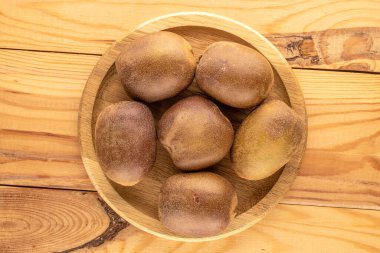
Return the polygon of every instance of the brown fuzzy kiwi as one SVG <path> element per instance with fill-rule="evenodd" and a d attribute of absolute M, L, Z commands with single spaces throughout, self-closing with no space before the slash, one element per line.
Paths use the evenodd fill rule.
<path fill-rule="evenodd" d="M 179 169 L 186 170 L 196 170 L 208 167 L 220 161 L 229 151 L 233 142 L 234 132 L 232 125 L 219 109 L 214 103 L 200 96 L 193 96 L 184 99 L 178 102 L 168 109 L 162 116 L 158 124 L 158 137 L 160 142 L 169 153 L 174 163 Z"/>
<path fill-rule="evenodd" d="M 288 162 L 296 149 L 300 143 L 304 133 L 304 123 L 300 117 L 287 105 L 283 102 L 279 100 L 272 100 L 263 104 L 251 113 L 243 122 L 237 132 L 231 154 L 232 166 L 238 175 L 243 178 L 250 180 L 261 180 L 273 174 Z"/>
<path fill-rule="evenodd" d="M 95 135 L 95 148 L 99 162 L 107 177 L 111 180 L 121 185 L 128 186 L 138 183 L 150 170 L 155 162 L 156 150 L 156 136 L 153 116 L 148 107 L 141 103 L 129 101 L 123 101 L 106 107 L 100 114 L 96 122 Z"/>
<path fill-rule="evenodd" d="M 192 237 L 202 237 L 215 235 L 223 231 L 228 225 L 235 214 L 235 209 L 237 205 L 237 195 L 234 188 L 230 182 L 222 176 L 209 172 L 198 172 L 194 173 L 177 174 L 168 178 L 162 187 L 160 192 L 158 209 L 160 221 L 170 230 L 177 234 Z"/>
<path fill-rule="evenodd" d="M 195 73 L 196 63 L 191 46 L 183 37 L 171 32 L 160 31 L 155 33 L 149 34 L 130 43 L 125 47 L 116 61 L 116 68 L 120 79 L 128 94 L 133 98 L 142 100 L 146 102 L 153 102 L 165 99 L 174 96 L 187 87 L 192 81 Z"/>
<path fill-rule="evenodd" d="M 238 108 L 248 108 L 259 104 L 267 97 L 274 83 L 274 75 L 270 64 L 267 59 L 255 50 L 246 46 L 231 42 L 221 41 L 212 44 L 206 49 L 201 58 L 196 70 L 196 80 L 200 88 L 209 95 L 219 101 L 227 105 Z"/>

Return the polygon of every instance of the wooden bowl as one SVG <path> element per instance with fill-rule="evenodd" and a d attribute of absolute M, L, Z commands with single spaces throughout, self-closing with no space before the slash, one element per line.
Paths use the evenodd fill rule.
<path fill-rule="evenodd" d="M 283 100 L 295 110 L 305 121 L 306 127 L 306 115 L 303 96 L 296 78 L 288 64 L 276 48 L 261 35 L 248 26 L 227 18 L 207 13 L 179 13 L 160 17 L 149 21 L 141 25 L 129 34 L 121 41 L 116 43 L 101 57 L 90 76 L 83 93 L 79 116 L 79 133 L 81 145 L 81 152 L 83 163 L 92 182 L 99 193 L 112 209 L 133 225 L 147 232 L 163 238 L 181 241 L 205 241 L 223 238 L 237 233 L 251 226 L 265 216 L 270 209 L 274 207 L 289 188 L 295 177 L 305 149 L 307 128 L 305 128 L 305 135 L 296 153 L 283 169 L 266 179 L 258 181 L 250 181 L 239 178 L 231 168 L 228 155 L 211 170 L 216 173 L 224 176 L 236 187 L 239 203 L 237 209 L 237 215 L 225 231 L 217 236 L 198 238 L 192 238 L 177 236 L 164 227 L 158 219 L 157 203 L 159 191 L 162 183 L 170 176 L 179 172 L 174 166 L 168 154 L 158 142 L 157 147 L 157 158 L 153 169 L 147 178 L 133 187 L 121 187 L 109 181 L 106 177 L 98 163 L 94 148 L 94 130 L 98 114 L 105 107 L 113 103 L 124 100 L 131 100 L 124 90 L 118 78 L 114 63 L 122 48 L 130 42 L 149 33 L 165 30 L 176 33 L 184 37 L 192 46 L 195 56 L 199 57 L 208 45 L 217 41 L 234 41 L 254 48 L 263 54 L 271 63 L 275 74 L 275 84 L 269 99 L 277 98 Z M 148 105 L 157 120 L 168 107 L 180 99 L 195 93 L 202 93 L 194 82 L 188 89 L 174 98 Z M 230 107 L 218 104 L 222 111 L 231 120 L 236 130 L 240 123 L 248 114 L 250 110 L 234 109 Z"/>

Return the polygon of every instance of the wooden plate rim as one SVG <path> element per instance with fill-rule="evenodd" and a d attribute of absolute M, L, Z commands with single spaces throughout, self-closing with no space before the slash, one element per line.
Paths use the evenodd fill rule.
<path fill-rule="evenodd" d="M 121 45 L 116 42 L 104 53 L 97 63 L 89 77 L 82 95 L 78 119 L 78 129 L 81 147 L 81 156 L 86 170 L 93 184 L 100 195 L 112 209 L 134 226 L 144 231 L 166 239 L 181 241 L 190 241 L 195 242 L 215 240 L 227 237 L 247 229 L 260 220 L 274 207 L 289 188 L 296 176 L 306 147 L 307 131 L 307 121 L 303 95 L 297 80 L 291 68 L 281 54 L 267 39 L 250 27 L 237 21 L 211 13 L 199 12 L 182 12 L 161 16 L 143 23 L 126 36 L 140 30 L 151 32 L 177 27 L 179 22 L 182 26 L 204 26 L 225 31 L 237 36 L 250 43 L 268 59 L 276 70 L 285 86 L 293 109 L 305 120 L 305 133 L 296 153 L 285 167 L 277 182 L 263 199 L 249 210 L 235 218 L 238 225 L 230 231 L 212 237 L 194 238 L 181 237 L 170 233 L 164 234 L 142 225 L 139 216 L 134 215 L 138 210 L 123 199 L 113 188 L 104 175 L 97 161 L 92 139 L 92 119 L 93 109 L 99 87 L 108 72 L 119 52 Z M 142 213 L 145 217 L 144 223 L 153 224 L 158 221 Z"/>

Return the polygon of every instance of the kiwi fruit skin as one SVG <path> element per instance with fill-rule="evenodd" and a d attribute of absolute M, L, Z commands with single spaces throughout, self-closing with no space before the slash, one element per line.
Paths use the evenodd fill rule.
<path fill-rule="evenodd" d="M 232 167 L 240 177 L 250 180 L 260 180 L 270 176 L 284 166 L 290 159 L 299 145 L 304 135 L 304 121 L 286 104 L 279 100 L 273 100 L 264 103 L 248 115 L 237 131 L 231 154 Z"/>
<path fill-rule="evenodd" d="M 200 60 L 196 70 L 196 80 L 199 87 L 206 93 L 220 102 L 233 107 L 240 108 L 247 108 L 258 105 L 267 97 L 274 83 L 274 75 L 270 64 L 266 58 L 254 49 L 234 42 L 221 41 L 211 44 L 205 51 Z"/>
<path fill-rule="evenodd" d="M 191 96 L 179 101 L 171 107 L 164 113 L 159 121 L 157 126 L 158 138 L 162 145 L 169 153 L 175 166 L 180 169 L 189 171 L 202 169 L 215 164 L 221 160 L 229 151 L 232 145 L 234 136 L 234 131 L 231 123 L 213 102 L 200 96 Z"/>
<path fill-rule="evenodd" d="M 174 33 L 163 31 L 149 34 L 130 43 L 124 48 L 115 63 L 117 72 L 120 79 L 129 96 L 135 99 L 144 101 L 150 103 L 169 98 L 177 94 L 188 86 L 192 81 L 195 73 L 196 63 L 191 46 L 183 37 Z"/>
<path fill-rule="evenodd" d="M 107 106 L 99 115 L 96 123 L 95 132 L 95 147 L 99 163 L 108 178 L 114 182 L 124 186 L 130 186 L 135 184 L 142 180 L 148 173 L 151 169 L 155 161 L 156 153 L 156 135 L 153 115 L 147 106 L 141 103 L 133 101 L 124 101 Z"/>
<path fill-rule="evenodd" d="M 238 202 L 235 190 L 231 183 L 223 177 L 211 172 L 197 172 L 193 173 L 187 173 L 177 174 L 169 177 L 163 185 L 159 195 L 159 204 L 158 209 L 159 219 L 163 225 L 176 234 L 191 237 L 201 237 L 217 235 L 225 229 L 235 215 L 235 210 Z"/>

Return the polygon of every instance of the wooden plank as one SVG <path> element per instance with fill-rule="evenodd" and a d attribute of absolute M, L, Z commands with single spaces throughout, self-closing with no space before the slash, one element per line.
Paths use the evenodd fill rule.
<path fill-rule="evenodd" d="M 333 252 L 357 253 L 362 252 L 378 252 L 380 248 L 380 212 L 371 210 L 362 210 L 292 205 L 278 205 L 267 217 L 251 228 L 241 233 L 223 240 L 199 243 L 185 243 L 166 240 L 153 236 L 128 225 L 109 209 L 99 198 L 96 193 L 81 192 L 66 190 L 55 190 L 8 187 L 0 187 L 0 251 L 5 253 L 18 252 L 140 252 L 176 252 L 180 253 L 195 252 L 248 252 L 279 252 Z"/>
<path fill-rule="evenodd" d="M 222 240 L 200 243 L 185 243 L 169 241 L 155 237 L 131 227 L 122 231 L 112 240 L 96 248 L 90 248 L 85 252 L 111 252 L 115 253 L 122 252 L 160 252 L 164 253 L 168 252 L 185 253 L 191 252 L 204 253 L 212 252 L 219 253 L 247 253 L 280 252 L 284 253 L 311 252 L 343 252 L 347 253 L 370 252 L 380 252 L 380 238 L 379 227 L 380 215 L 378 211 L 360 210 L 305 206 L 279 205 L 263 220 L 249 229 L 234 236 Z"/>
<path fill-rule="evenodd" d="M 9 187 L 0 187 L 0 251 L 5 253 L 16 252 L 59 252 L 80 247 L 84 245 L 92 246 L 96 246 L 113 237 L 122 229 L 126 227 L 127 223 L 114 213 L 100 198 L 96 193 L 74 191 L 52 190 Z"/>
<path fill-rule="evenodd" d="M 119 40 L 139 24 L 148 20 L 165 14 L 182 11 L 207 11 L 226 16 L 242 22 L 252 27 L 268 37 L 279 49 L 289 61 L 295 67 L 310 68 L 337 69 L 380 72 L 380 32 L 378 14 L 380 10 L 380 2 L 368 0 L 364 1 L 316 1 L 289 1 L 285 3 L 280 0 L 267 2 L 257 1 L 199 1 L 195 3 L 187 0 L 175 1 L 140 1 L 132 0 L 120 2 L 111 2 L 95 1 L 90 2 L 61 0 L 57 1 L 46 1 L 25 0 L 21 1 L 0 1 L 0 48 L 11 48 L 50 51 L 102 54 L 115 40 Z"/>
<path fill-rule="evenodd" d="M 309 150 L 305 155 L 303 164 L 296 179 L 286 197 L 282 202 L 292 204 L 302 204 L 309 205 L 350 207 L 380 210 L 380 181 L 375 177 L 379 177 L 380 155 L 349 154 L 334 152 L 315 151 Z"/>
<path fill-rule="evenodd" d="M 94 190 L 87 176 L 80 159 L 77 135 L 77 112 L 82 89 L 93 66 L 99 57 L 87 55 L 0 50 L 0 184 L 36 186 Z M 292 189 L 283 202 L 322 205 L 341 206 L 380 209 L 380 120 L 379 116 L 380 106 L 380 76 L 371 74 L 308 70 L 295 70 L 305 97 L 309 122 L 308 146 L 300 173 Z"/>
<path fill-rule="evenodd" d="M 30 185 L 44 187 L 58 187 L 82 189 L 93 189 L 81 162 L 79 144 L 77 136 L 77 119 L 81 94 L 87 78 L 98 58 L 93 56 L 85 56 L 66 54 L 44 53 L 37 53 L 7 50 L 0 50 L 0 130 L 0 182 L 4 184 Z"/>

